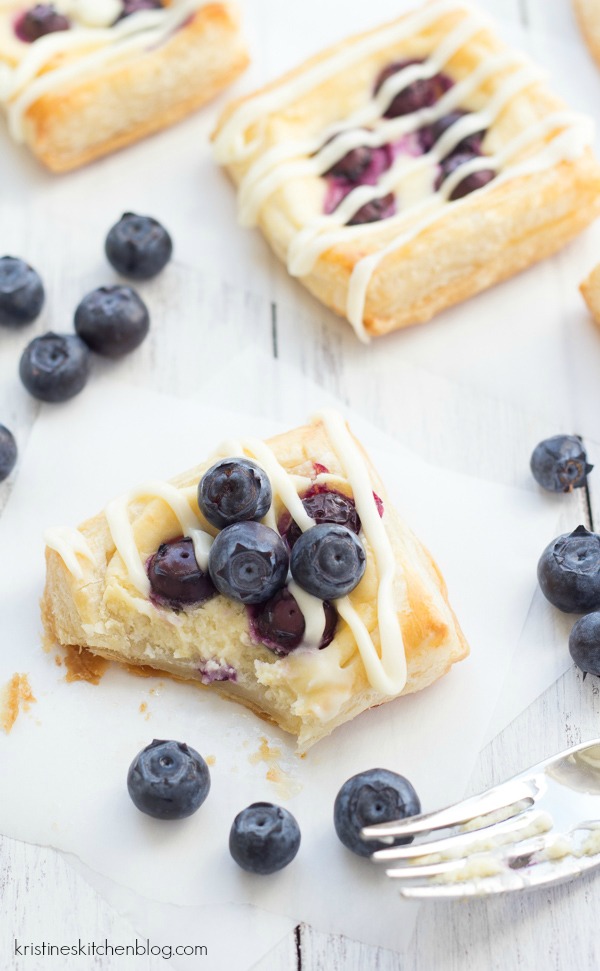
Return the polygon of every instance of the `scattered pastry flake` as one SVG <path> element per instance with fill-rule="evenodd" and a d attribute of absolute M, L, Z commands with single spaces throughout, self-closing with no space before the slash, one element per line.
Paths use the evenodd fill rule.
<path fill-rule="evenodd" d="M 600 264 L 598 264 L 580 286 L 580 290 L 596 325 L 600 327 Z"/>
<path fill-rule="evenodd" d="M 105 659 L 95 655 L 83 648 L 74 647 L 65 648 L 64 662 L 67 670 L 66 681 L 70 683 L 81 681 L 97 685 L 106 671 L 110 662 Z"/>
<path fill-rule="evenodd" d="M 26 674 L 15 673 L 8 683 L 4 687 L 0 695 L 0 725 L 6 734 L 10 733 L 21 710 L 28 711 L 30 706 L 36 699 L 33 694 Z"/>
<path fill-rule="evenodd" d="M 210 766 L 212 766 L 216 764 L 216 756 L 212 755 L 209 755 L 205 757 L 205 759 L 206 763 Z"/>
<path fill-rule="evenodd" d="M 147 712 L 148 706 L 146 702 L 142 702 L 139 707 L 139 711 L 143 714 Z"/>
<path fill-rule="evenodd" d="M 266 737 L 262 735 L 258 751 L 248 756 L 250 763 L 255 765 L 263 761 L 267 766 L 266 779 L 274 785 L 280 798 L 289 798 L 301 790 L 301 785 L 281 766 L 282 750 L 277 747 L 271 747 Z"/>

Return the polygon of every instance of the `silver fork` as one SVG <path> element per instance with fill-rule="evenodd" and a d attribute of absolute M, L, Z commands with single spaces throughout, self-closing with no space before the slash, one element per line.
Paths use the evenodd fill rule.
<path fill-rule="evenodd" d="M 600 738 L 573 747 L 538 764 L 500 785 L 441 810 L 367 827 L 362 830 L 362 837 L 392 844 L 396 838 L 416 840 L 405 845 L 391 845 L 374 853 L 371 858 L 374 862 L 388 864 L 387 875 L 398 880 L 401 896 L 421 899 L 477 897 L 554 884 L 577 877 L 587 870 L 600 866 Z M 452 830 L 439 838 L 424 838 L 443 830 Z"/>

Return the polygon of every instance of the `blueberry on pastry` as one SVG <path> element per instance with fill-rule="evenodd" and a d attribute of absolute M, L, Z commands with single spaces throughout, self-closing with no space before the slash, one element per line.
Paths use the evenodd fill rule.
<path fill-rule="evenodd" d="M 543 74 L 527 59 L 501 42 L 482 14 L 459 0 L 433 0 L 399 19 L 334 46 L 260 90 L 227 106 L 213 136 L 216 157 L 238 186 L 240 223 L 259 226 L 290 272 L 326 305 L 348 319 L 362 340 L 422 321 L 555 252 L 600 212 L 600 167 L 591 153 L 592 130 L 589 120 L 574 114 L 546 87 Z"/>
<path fill-rule="evenodd" d="M 56 0 L 51 4 L 28 4 L 22 0 L 6 0 L 0 10 L 0 105 L 6 113 L 10 133 L 16 141 L 25 143 L 48 168 L 57 172 L 70 170 L 172 124 L 206 102 L 237 77 L 249 61 L 235 9 L 229 4 L 202 0 Z"/>
<path fill-rule="evenodd" d="M 469 651 L 448 601 L 445 585 L 433 561 L 393 508 L 369 460 L 338 413 L 324 412 L 309 424 L 265 442 L 252 438 L 226 443 L 208 461 L 169 482 L 149 482 L 108 503 L 104 511 L 76 529 L 60 528 L 47 531 L 47 577 L 43 603 L 44 626 L 51 640 L 132 665 L 143 665 L 206 685 L 257 711 L 297 737 L 300 752 L 364 710 L 431 684 Z"/>

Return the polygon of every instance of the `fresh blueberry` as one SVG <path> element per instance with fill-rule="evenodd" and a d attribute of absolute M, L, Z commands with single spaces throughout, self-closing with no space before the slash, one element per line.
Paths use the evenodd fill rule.
<path fill-rule="evenodd" d="M 364 548 L 357 536 L 347 527 L 323 522 L 309 529 L 296 541 L 292 551 L 290 566 L 292 575 L 298 584 L 309 593 L 323 600 L 329 600 L 343 597 L 352 591 L 359 583 L 365 571 L 366 565 L 366 556 Z"/>
<path fill-rule="evenodd" d="M 334 523 L 345 526 L 358 535 L 361 528 L 361 522 L 353 499 L 335 491 L 324 490 L 308 494 L 302 499 L 302 503 L 308 515 L 317 523 Z M 301 530 L 287 513 L 279 523 L 280 531 L 291 549 L 301 534 Z"/>
<path fill-rule="evenodd" d="M 394 97 L 384 113 L 384 117 L 391 118 L 412 113 L 435 104 L 448 89 L 452 86 L 452 82 L 447 75 L 440 73 L 431 78 L 422 78 L 411 83 L 398 93 Z M 378 92 L 387 79 L 407 67 L 423 63 L 418 59 L 405 59 L 393 63 L 380 72 L 375 84 L 374 95 Z"/>
<path fill-rule="evenodd" d="M 569 650 L 575 664 L 586 674 L 600 676 L 600 612 L 593 612 L 584 616 L 577 621 L 573 627 L 569 639 Z"/>
<path fill-rule="evenodd" d="M 156 739 L 136 756 L 129 769 L 127 779 L 127 787 L 132 800 L 139 810 L 153 817 L 161 819 L 180 819 L 191 815 L 202 805 L 209 793 L 211 781 L 207 764 L 197 751 L 181 742 Z"/>
<path fill-rule="evenodd" d="M 45 295 L 41 279 L 36 271 L 21 259 L 9 256 L 0 258 L 0 324 L 11 327 L 18 327 L 28 324 L 38 316 L 43 306 Z"/>
<path fill-rule="evenodd" d="M 348 225 L 360 225 L 374 222 L 390 218 L 396 213 L 396 203 L 394 193 L 390 193 L 382 197 L 376 198 L 365 204 L 349 219 Z"/>
<path fill-rule="evenodd" d="M 215 595 L 216 591 L 209 575 L 201 570 L 196 560 L 192 538 L 187 537 L 173 540 L 162 544 L 148 562 L 147 571 L 153 594 L 159 598 L 165 600 L 171 605 L 176 607 L 185 604 L 202 604 Z"/>
<path fill-rule="evenodd" d="M 548 545 L 539 560 L 537 572 L 539 584 L 544 595 L 552 604 L 564 612 L 575 613 L 585 613 L 600 609 L 600 535 L 587 530 L 584 526 L 580 525 L 572 533 L 559 536 Z"/>
<path fill-rule="evenodd" d="M 424 152 L 429 152 L 446 131 L 470 112 L 462 110 L 456 110 L 445 115 L 419 131 L 419 138 Z M 452 149 L 452 153 L 467 153 L 471 155 L 481 155 L 481 147 L 485 131 L 481 130 L 465 137 Z"/>
<path fill-rule="evenodd" d="M 137 12 L 145 10 L 159 9 L 163 7 L 163 3 L 162 0 L 123 0 L 123 11 L 117 19 L 117 22 Z"/>
<path fill-rule="evenodd" d="M 11 473 L 16 463 L 18 451 L 16 442 L 14 437 L 8 428 L 0 423 L 0 482 L 4 481 Z"/>
<path fill-rule="evenodd" d="M 264 875 L 279 871 L 289 864 L 295 857 L 299 849 L 301 837 L 299 826 L 294 816 L 287 809 L 265 802 L 252 803 L 235 817 L 230 833 L 229 846 L 231 856 L 242 869 L 252 873 Z"/>
<path fill-rule="evenodd" d="M 588 464 L 586 452 L 580 437 L 572 435 L 557 435 L 540 442 L 533 451 L 530 462 L 531 471 L 536 481 L 544 488 L 552 492 L 569 492 L 576 488 L 585 487 L 587 474 L 592 470 L 593 466 Z"/>
<path fill-rule="evenodd" d="M 220 529 L 237 522 L 262 519 L 270 508 L 272 499 L 272 490 L 268 476 L 258 464 L 246 458 L 233 458 L 219 460 L 202 476 L 198 488 L 198 504 L 201 511 L 210 524 Z"/>
<path fill-rule="evenodd" d="M 71 27 L 69 19 L 57 11 L 53 4 L 37 4 L 19 17 L 15 25 L 15 32 L 20 39 L 26 42 L 31 43 L 50 33 L 67 30 Z"/>
<path fill-rule="evenodd" d="M 255 609 L 252 616 L 255 633 L 264 644 L 280 656 L 285 656 L 295 649 L 302 641 L 305 630 L 305 619 L 292 593 L 286 587 L 279 591 L 269 600 Z M 324 630 L 319 649 L 323 649 L 333 640 L 337 623 L 337 610 L 326 600 L 323 604 L 324 614 Z"/>
<path fill-rule="evenodd" d="M 361 839 L 361 831 L 363 827 L 405 818 L 421 812 L 420 801 L 412 784 L 403 776 L 385 769 L 375 768 L 358 774 L 347 780 L 338 792 L 334 806 L 334 826 L 340 841 L 349 849 L 361 856 L 367 857 L 377 850 L 392 845 L 388 842 Z M 393 846 L 412 842 L 410 838 L 394 838 Z"/>
<path fill-rule="evenodd" d="M 115 358 L 121 357 L 139 346 L 148 334 L 150 321 L 148 309 L 137 293 L 132 288 L 124 286 L 112 286 L 98 288 L 85 296 L 76 309 L 74 323 L 77 334 L 92 350 L 106 357 Z"/>
<path fill-rule="evenodd" d="M 68 400 L 80 392 L 88 380 L 90 369 L 90 354 L 87 346 L 75 335 L 49 333 L 33 339 L 27 346 L 21 357 L 19 371 L 21 380 L 28 391 L 39 400 L 55 403 Z"/>
<path fill-rule="evenodd" d="M 497 176 L 494 169 L 481 169 L 463 177 L 455 187 L 448 198 L 452 201 L 462 198 L 483 187 L 493 180 Z M 467 152 L 461 152 L 450 155 L 442 161 L 439 174 L 435 184 L 436 190 L 440 188 L 444 181 L 458 168 L 478 156 Z"/>
<path fill-rule="evenodd" d="M 259 604 L 269 599 L 285 584 L 289 563 L 289 555 L 285 544 L 277 532 L 257 522 L 233 523 L 218 534 L 210 550 L 208 567 L 213 582 L 219 592 L 245 604 Z"/>
<path fill-rule="evenodd" d="M 124 276 L 139 280 L 152 278 L 160 272 L 170 260 L 173 247 L 171 237 L 164 227 L 153 218 L 126 212 L 110 230 L 105 241 L 105 250 L 108 260 L 116 270 Z"/>

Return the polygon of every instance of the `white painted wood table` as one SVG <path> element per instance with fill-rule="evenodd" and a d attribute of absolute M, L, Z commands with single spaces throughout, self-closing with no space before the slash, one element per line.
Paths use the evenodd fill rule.
<path fill-rule="evenodd" d="M 168 291 L 159 281 L 147 287 L 155 318 L 168 322 L 134 356 L 118 365 L 121 376 L 135 383 L 186 395 L 198 390 L 207 362 L 222 367 L 234 349 L 257 347 L 302 371 L 389 432 L 440 464 L 507 483 L 528 486 L 528 455 L 537 440 L 555 432 L 572 430 L 586 435 L 600 465 L 600 333 L 588 322 L 576 286 L 600 255 L 600 233 L 594 228 L 556 259 L 478 299 L 481 315 L 477 328 L 462 325 L 460 309 L 427 326 L 366 348 L 287 277 L 255 234 L 235 230 L 233 194 L 223 179 L 217 202 L 219 221 L 210 221 L 211 200 L 202 197 L 201 180 L 211 162 L 204 146 L 197 160 L 189 150 L 190 140 L 209 131 L 212 117 L 205 123 L 194 120 L 129 154 L 140 167 L 137 183 L 121 184 L 119 162 L 111 159 L 65 181 L 51 179 L 2 137 L 0 164 L 0 250 L 25 255 L 44 271 L 53 306 L 28 333 L 70 329 L 70 314 L 80 296 L 107 277 L 98 242 L 111 220 L 124 210 L 147 211 L 164 218 L 176 238 L 177 259 Z M 414 971 L 506 971 L 544 967 L 565 971 L 595 971 L 600 965 L 600 878 L 593 876 L 574 884 L 526 895 L 468 903 L 423 905 L 407 958 L 300 927 L 256 965 L 262 971 L 318 971 L 410 968 Z M 61 856 L 51 850 L 0 838 L 0 967 L 20 970 L 50 967 L 52 963 L 10 958 L 13 939 L 84 938 L 129 941 L 135 936 L 127 919 L 118 915 Z M 469 790 L 477 791 L 570 744 L 600 735 L 600 694 L 597 681 L 572 669 L 482 751 Z M 545 33 L 562 43 L 580 44 L 568 0 L 487 0 L 482 5 L 509 23 Z M 14 429 L 22 449 L 40 408 L 21 389 L 15 374 L 25 337 L 7 332 L 0 335 L 0 420 Z M 278 25 L 265 20 L 265 0 L 248 0 L 246 14 L 267 53 L 276 46 Z M 591 481 L 590 503 L 570 504 L 571 519 L 600 527 L 600 468 Z M 283 11 L 288 29 L 305 35 L 307 51 L 320 44 L 300 5 Z M 600 103 L 600 81 L 581 46 L 581 68 L 589 86 L 587 110 Z M 107 970 L 144 966 L 150 971 L 166 966 L 160 958 L 144 961 L 113 958 L 92 964 Z M 549 612 L 548 638 L 560 638 L 566 648 L 569 622 Z M 100 198 L 85 232 L 90 192 Z M 3 550 L 2 584 L 8 582 L 10 551 Z M 0 486 L 1 509 L 18 480 Z M 206 321 L 208 312 L 216 318 L 197 333 L 196 319 Z M 64 969 L 85 967 L 86 962 L 64 960 Z M 181 212 L 181 185 L 190 203 Z"/>

